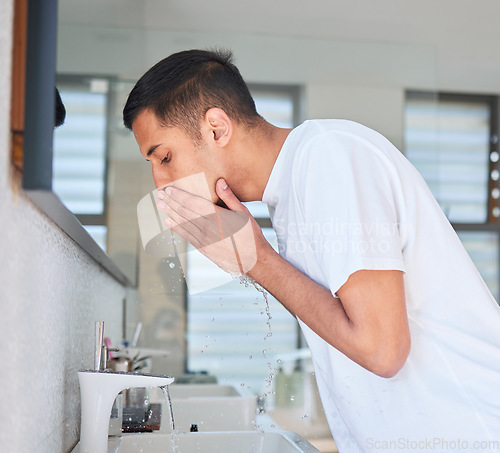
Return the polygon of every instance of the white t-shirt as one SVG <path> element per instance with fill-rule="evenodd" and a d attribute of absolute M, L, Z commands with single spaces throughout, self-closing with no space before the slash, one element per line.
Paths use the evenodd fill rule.
<path fill-rule="evenodd" d="M 282 147 L 263 195 L 263 201 L 269 205 L 281 255 L 310 278 L 329 289 L 334 295 L 353 272 L 363 269 L 404 271 L 407 310 L 411 336 L 411 351 L 403 368 L 392 378 L 382 378 L 364 369 L 324 341 L 299 320 L 312 354 L 319 391 L 331 430 L 340 452 L 409 452 L 416 451 L 483 452 L 500 451 L 500 309 L 422 178 L 405 157 L 383 136 L 359 124 L 343 120 L 317 120 L 306 122 L 292 131 Z"/>

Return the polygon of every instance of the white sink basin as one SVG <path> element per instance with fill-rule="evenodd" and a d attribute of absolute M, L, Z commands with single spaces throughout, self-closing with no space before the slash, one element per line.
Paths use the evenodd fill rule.
<path fill-rule="evenodd" d="M 162 404 L 162 418 L 160 432 L 129 434 L 108 438 L 108 453 L 194 453 L 199 452 L 208 453 L 320 453 L 317 449 L 297 434 L 280 430 L 272 419 L 265 414 L 256 414 L 256 397 L 247 390 L 227 385 L 207 384 L 171 384 L 169 389 L 177 434 L 173 435 L 171 431 L 170 409 L 162 390 L 150 389 L 150 402 Z M 197 425 L 198 432 L 189 432 L 192 425 Z M 79 453 L 79 444 L 72 453 Z"/>
<path fill-rule="evenodd" d="M 192 425 L 196 425 L 199 432 L 226 431 L 244 431 L 253 429 L 256 412 L 256 397 L 249 392 L 229 385 L 205 384 L 172 384 L 169 388 L 172 403 L 176 432 L 189 432 Z M 161 390 L 154 389 L 150 394 L 150 402 L 162 404 L 162 420 L 160 432 L 165 433 L 171 433 L 170 409 Z"/>
<path fill-rule="evenodd" d="M 176 444 L 178 448 L 174 450 L 174 445 L 171 434 L 126 434 L 119 438 L 109 440 L 109 453 L 135 453 L 139 452 L 152 453 L 170 453 L 174 451 L 180 453 L 194 453 L 199 452 L 208 453 L 290 453 L 320 453 L 317 449 L 296 434 L 285 432 L 257 432 L 237 432 L 183 433 L 177 435 Z"/>

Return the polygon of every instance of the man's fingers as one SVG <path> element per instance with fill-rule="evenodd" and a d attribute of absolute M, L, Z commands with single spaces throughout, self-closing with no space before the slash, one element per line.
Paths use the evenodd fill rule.
<path fill-rule="evenodd" d="M 164 200 L 180 213 L 178 207 L 182 206 L 199 216 L 204 216 L 212 214 L 215 212 L 215 208 L 211 200 L 207 200 L 201 197 L 197 196 L 178 188 L 172 187 L 168 187 L 164 190 L 165 194 Z M 186 218 L 190 218 L 191 216 L 189 212 L 185 210 Z"/>
<path fill-rule="evenodd" d="M 232 193 L 229 188 L 230 196 L 234 200 L 231 204 L 241 209 L 234 211 L 217 207 L 211 202 L 200 197 L 195 196 L 179 189 L 171 189 L 167 188 L 163 197 L 159 196 L 161 200 L 158 204 L 159 209 L 166 213 L 169 217 L 173 218 L 176 223 L 180 225 L 183 221 L 193 223 L 199 231 L 203 231 L 212 235 L 217 231 L 217 238 L 220 239 L 231 236 L 242 228 L 249 220 L 250 216 L 246 209 Z M 197 232 L 191 231 L 194 235 Z"/>
<path fill-rule="evenodd" d="M 226 181 L 221 177 L 216 184 L 216 192 L 219 197 L 225 204 L 230 210 L 241 211 L 246 211 L 246 208 L 234 194 L 228 185 Z"/>
<path fill-rule="evenodd" d="M 254 242 L 251 224 L 251 217 L 248 211 L 232 193 L 228 187 L 222 187 L 229 205 L 238 208 L 234 210 L 222 208 L 201 197 L 196 196 L 177 188 L 167 188 L 164 193 L 159 196 L 158 208 L 164 212 L 169 217 L 164 221 L 170 229 L 185 239 L 197 248 L 204 248 L 231 238 L 231 247 L 235 248 L 234 239 L 246 226 L 250 233 L 245 236 L 246 241 Z M 238 244 L 238 249 L 242 248 L 244 244 Z"/>

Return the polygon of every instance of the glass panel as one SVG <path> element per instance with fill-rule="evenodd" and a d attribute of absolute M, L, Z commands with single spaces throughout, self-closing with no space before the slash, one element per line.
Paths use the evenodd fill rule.
<path fill-rule="evenodd" d="M 486 102 L 451 101 L 416 98 L 409 97 L 406 104 L 405 153 L 423 176 L 450 221 L 469 223 L 483 223 L 487 221 L 488 205 L 490 113 L 490 105 Z"/>
<path fill-rule="evenodd" d="M 223 286 L 197 294 L 188 295 L 187 336 L 188 348 L 188 370 L 193 371 L 206 371 L 218 377 L 219 382 L 245 386 L 256 394 L 271 390 L 267 386 L 268 375 L 275 373 L 278 367 L 278 359 L 281 354 L 295 350 L 298 342 L 298 326 L 295 318 L 275 299 L 271 295 L 267 295 L 268 309 L 263 294 L 250 284 L 243 284 L 236 278 Z M 198 279 L 208 271 L 194 261 L 189 261 L 187 278 Z M 273 229 L 263 229 L 266 238 L 277 248 L 277 241 Z M 271 317 L 269 320 L 267 309 Z"/>
<path fill-rule="evenodd" d="M 499 289 L 499 233 L 495 232 L 457 231 L 458 235 L 479 271 L 485 282 L 498 302 L 500 296 Z"/>

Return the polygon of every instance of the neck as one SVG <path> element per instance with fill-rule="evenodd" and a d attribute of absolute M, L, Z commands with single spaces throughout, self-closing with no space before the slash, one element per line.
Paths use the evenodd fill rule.
<path fill-rule="evenodd" d="M 264 191 L 277 158 L 288 135 L 292 129 L 278 128 L 264 121 L 263 124 L 250 130 L 245 130 L 239 129 L 238 134 L 239 138 L 235 156 L 239 162 L 235 162 L 231 176 L 227 178 L 229 185 L 237 197 L 242 201 L 261 201 Z"/>

